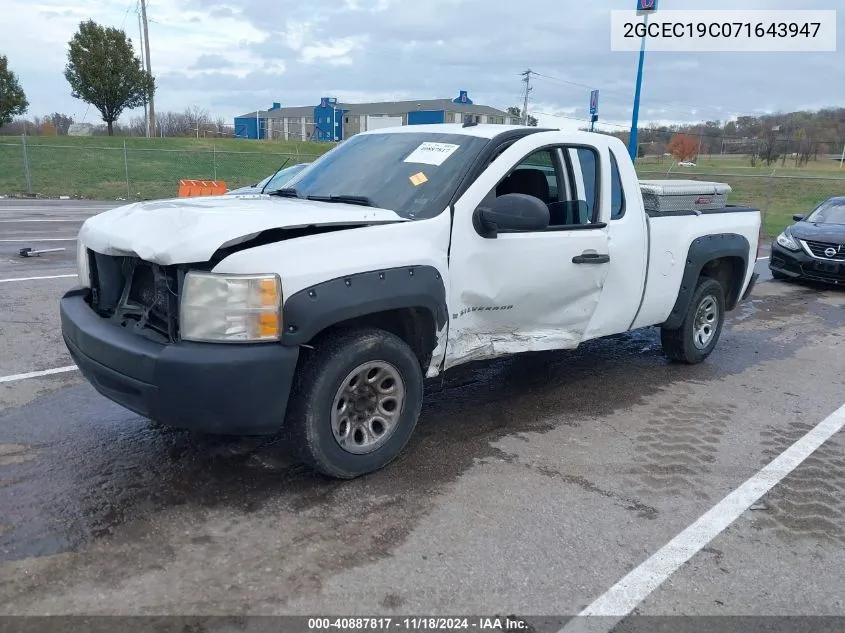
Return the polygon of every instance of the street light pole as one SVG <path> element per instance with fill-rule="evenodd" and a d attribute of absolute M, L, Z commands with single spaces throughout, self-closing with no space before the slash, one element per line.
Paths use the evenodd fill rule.
<path fill-rule="evenodd" d="M 644 33 L 642 38 L 639 59 L 634 102 L 633 107 L 632 122 L 629 143 L 629 151 L 632 161 L 635 161 L 637 156 L 638 122 L 641 94 L 641 90 L 644 62 L 646 38 Z M 644 17 L 643 25 L 647 28 L 648 20 L 647 12 Z"/>

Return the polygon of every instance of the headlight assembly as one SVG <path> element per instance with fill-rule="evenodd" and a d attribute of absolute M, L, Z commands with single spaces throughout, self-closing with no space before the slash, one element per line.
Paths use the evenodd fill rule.
<path fill-rule="evenodd" d="M 279 341 L 282 330 L 281 316 L 282 294 L 281 281 L 278 275 L 234 275 L 200 272 L 190 272 L 185 275 L 180 306 L 180 331 L 182 340 L 201 342 L 254 342 Z"/>
<path fill-rule="evenodd" d="M 792 251 L 796 251 L 800 250 L 800 247 L 796 240 L 788 233 L 785 231 L 778 235 L 776 240 L 777 244 L 784 248 Z"/>

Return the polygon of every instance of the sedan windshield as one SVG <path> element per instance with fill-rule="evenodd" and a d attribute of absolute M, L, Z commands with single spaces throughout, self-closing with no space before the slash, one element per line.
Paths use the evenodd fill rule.
<path fill-rule="evenodd" d="M 845 225 L 845 198 L 835 198 L 824 202 L 816 208 L 805 221 L 812 223 Z"/>
<path fill-rule="evenodd" d="M 290 166 L 280 170 L 275 174 L 265 179 L 260 185 L 264 193 L 269 193 L 286 185 L 287 182 L 309 165 L 307 162 Z"/>
<path fill-rule="evenodd" d="M 488 139 L 458 134 L 403 132 L 363 134 L 352 137 L 325 154 L 286 184 L 279 194 L 319 200 L 331 203 L 352 203 L 389 209 L 408 219 L 422 219 L 436 216 L 445 209 L 466 172 L 483 147 L 488 143 Z"/>

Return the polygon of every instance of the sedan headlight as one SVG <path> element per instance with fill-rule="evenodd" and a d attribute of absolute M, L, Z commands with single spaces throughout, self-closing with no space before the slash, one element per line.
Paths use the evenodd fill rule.
<path fill-rule="evenodd" d="M 81 239 L 77 239 L 77 269 L 78 283 L 81 287 L 88 288 L 90 287 L 90 275 L 88 255 L 87 249 L 84 243 Z"/>
<path fill-rule="evenodd" d="M 199 272 L 190 272 L 185 275 L 180 308 L 180 330 L 182 340 L 201 342 L 250 342 L 279 341 L 281 334 L 281 314 L 282 296 L 281 281 L 278 275 L 233 275 Z"/>
<path fill-rule="evenodd" d="M 784 248 L 789 250 L 796 251 L 800 250 L 800 246 L 792 236 L 784 230 L 776 239 L 777 244 Z"/>

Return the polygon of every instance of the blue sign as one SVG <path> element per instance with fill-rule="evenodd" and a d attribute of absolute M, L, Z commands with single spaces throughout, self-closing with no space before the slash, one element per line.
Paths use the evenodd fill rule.
<path fill-rule="evenodd" d="M 637 12 L 652 12 L 657 10 L 658 0 L 637 0 Z"/>
<path fill-rule="evenodd" d="M 595 116 L 598 112 L 599 90 L 592 90 L 590 96 L 590 114 Z"/>

